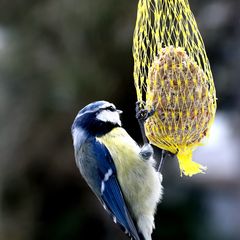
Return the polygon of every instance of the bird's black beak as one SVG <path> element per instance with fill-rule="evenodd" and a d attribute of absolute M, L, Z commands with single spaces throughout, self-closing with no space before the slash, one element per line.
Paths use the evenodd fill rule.
<path fill-rule="evenodd" d="M 118 114 L 122 114 L 124 112 L 121 110 L 117 109 L 116 112 L 117 110 Z"/>

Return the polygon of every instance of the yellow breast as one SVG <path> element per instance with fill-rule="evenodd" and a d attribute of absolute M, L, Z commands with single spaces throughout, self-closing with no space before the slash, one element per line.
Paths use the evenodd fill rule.
<path fill-rule="evenodd" d="M 135 215 L 145 214 L 147 212 L 153 212 L 155 208 L 149 207 L 153 204 L 151 200 L 160 195 L 161 186 L 158 173 L 156 173 L 150 162 L 143 160 L 139 154 L 140 152 L 140 148 L 137 144 L 128 134 L 123 128 L 118 127 L 113 129 L 113 130 L 104 136 L 98 139 L 98 141 L 105 145 L 108 149 L 111 155 L 117 170 L 117 177 L 121 187 L 126 200 L 129 204 L 129 206 Z M 130 203 L 134 203 L 133 205 Z"/>
<path fill-rule="evenodd" d="M 116 166 L 118 173 L 118 175 L 121 179 L 121 175 L 129 169 L 130 169 L 135 166 L 134 165 L 139 163 L 139 155 L 140 149 L 136 142 L 132 139 L 124 129 L 120 127 L 117 127 L 107 134 L 99 138 L 97 138 L 97 140 L 106 146 L 110 153 Z"/>

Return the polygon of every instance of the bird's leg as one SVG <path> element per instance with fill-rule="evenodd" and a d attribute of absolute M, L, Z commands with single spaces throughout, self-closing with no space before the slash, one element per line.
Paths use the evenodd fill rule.
<path fill-rule="evenodd" d="M 140 101 L 136 102 L 136 117 L 138 121 L 140 128 L 144 144 L 140 152 L 140 154 L 144 160 L 148 160 L 153 154 L 154 152 L 152 147 L 149 143 L 147 138 L 145 134 L 145 131 L 144 124 L 147 119 L 155 113 L 155 109 L 153 107 L 149 112 L 145 107 L 144 109 L 145 103 L 146 102 L 138 102 Z M 157 169 L 158 172 L 161 172 L 162 168 L 164 162 L 167 157 L 174 157 L 175 154 L 172 153 L 163 149 L 160 150 L 162 150 L 161 154 L 161 158 Z"/>
<path fill-rule="evenodd" d="M 161 172 L 163 165 L 164 162 L 167 157 L 171 157 L 172 158 L 176 155 L 166 150 L 162 149 L 160 162 L 159 163 L 157 171 L 160 172 Z"/>
<path fill-rule="evenodd" d="M 140 128 L 143 140 L 144 145 L 143 146 L 141 149 L 140 154 L 141 156 L 144 160 L 148 160 L 152 157 L 154 152 L 152 147 L 149 143 L 147 138 L 145 134 L 144 124 L 148 117 L 152 116 L 154 114 L 155 110 L 152 109 L 150 112 L 144 108 L 145 103 L 143 102 L 136 102 L 136 117 L 138 121 Z"/>
<path fill-rule="evenodd" d="M 144 108 L 145 102 L 138 102 L 140 101 L 136 102 L 136 117 L 138 121 L 140 128 L 144 144 L 148 144 L 148 142 L 147 138 L 145 134 L 144 124 L 147 119 L 154 114 L 155 110 L 154 108 L 150 111 L 148 111 L 148 110 Z"/>
<path fill-rule="evenodd" d="M 166 151 L 163 149 L 162 148 L 161 156 L 157 171 L 160 172 L 161 172 L 164 161 L 166 155 Z"/>

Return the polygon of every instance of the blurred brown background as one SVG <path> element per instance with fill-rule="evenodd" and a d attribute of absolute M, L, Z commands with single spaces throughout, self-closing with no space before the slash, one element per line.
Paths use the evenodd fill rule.
<path fill-rule="evenodd" d="M 113 102 L 124 111 L 122 118 L 124 126 L 135 139 L 141 142 L 140 133 L 134 114 L 136 96 L 133 81 L 132 37 L 135 23 L 137 0 L 94 0 L 0 0 L 0 225 L 0 240 L 65 240 L 96 239 L 108 240 L 128 239 L 112 222 L 82 179 L 75 165 L 70 130 L 71 124 L 79 109 L 91 101 L 106 99 Z M 156 218 L 156 229 L 153 235 L 153 240 L 167 239 L 204 240 L 240 240 L 240 129 L 240 83 L 239 79 L 240 47 L 240 0 L 190 0 L 191 7 L 196 17 L 205 42 L 214 75 L 218 98 L 218 112 L 208 145 L 200 148 L 194 154 L 194 159 L 208 166 L 207 175 L 200 175 L 190 178 L 180 177 L 177 161 L 170 160 L 165 163 L 163 171 L 165 192 L 163 202 L 159 206 Z"/>

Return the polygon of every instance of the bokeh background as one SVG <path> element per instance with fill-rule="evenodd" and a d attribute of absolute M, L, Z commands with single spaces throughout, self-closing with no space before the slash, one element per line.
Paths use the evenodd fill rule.
<path fill-rule="evenodd" d="M 91 101 L 106 99 L 114 103 L 125 112 L 122 117 L 123 125 L 136 140 L 141 143 L 140 133 L 135 117 L 135 103 L 136 99 L 133 81 L 132 37 L 135 23 L 137 0 L 94 0 L 0 0 L 0 226 L 0 240 L 74 240 L 87 239 L 112 240 L 127 239 L 107 215 L 82 179 L 75 165 L 70 128 L 72 122 L 79 109 Z M 163 170 L 165 191 L 163 202 L 159 205 L 156 218 L 156 229 L 153 235 L 153 240 L 165 239 L 208 240 L 240 240 L 240 234 L 240 80 L 240 0 L 190 0 L 191 7 L 196 17 L 205 42 L 214 75 L 218 98 L 218 110 L 216 119 L 208 145 L 200 148 L 194 154 L 194 159 L 208 166 L 207 174 L 195 176 L 191 178 L 181 177 L 176 160 L 166 160 Z"/>

